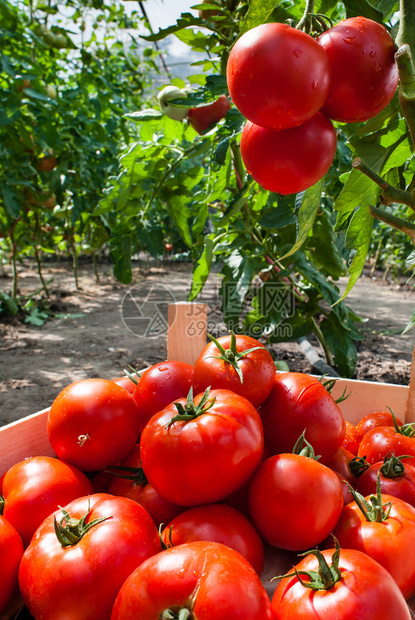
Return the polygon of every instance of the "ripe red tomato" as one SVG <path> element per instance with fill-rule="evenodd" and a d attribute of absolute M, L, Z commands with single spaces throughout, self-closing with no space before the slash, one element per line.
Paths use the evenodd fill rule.
<path fill-rule="evenodd" d="M 264 567 L 264 546 L 261 538 L 251 522 L 243 515 L 235 509 L 227 505 L 214 503 L 191 508 L 182 512 L 167 525 L 162 532 L 162 540 L 167 546 L 171 545 L 176 546 L 180 544 L 198 541 L 207 541 L 221 543 L 239 552 L 253 567 L 260 577 Z"/>
<path fill-rule="evenodd" d="M 276 620 L 333 620 L 338 617 L 344 620 L 384 620 L 389 619 L 410 620 L 411 615 L 405 600 L 391 575 L 377 562 L 364 553 L 351 549 L 341 549 L 337 565 L 342 577 L 330 587 L 315 590 L 303 585 L 294 573 L 284 578 L 279 583 L 271 600 Z M 316 556 L 308 553 L 295 567 L 302 580 L 307 583 L 311 580 L 304 571 L 317 571 L 324 577 L 319 567 L 319 562 Z M 329 566 L 331 557 L 334 565 L 334 548 L 321 553 Z"/>
<path fill-rule="evenodd" d="M 181 512 L 183 511 L 183 507 L 172 503 L 161 497 L 149 483 L 145 476 L 141 460 L 140 446 L 138 443 L 126 458 L 115 468 L 109 468 L 106 472 L 113 472 L 106 475 L 110 478 L 109 483 L 106 488 L 107 492 L 113 495 L 127 497 L 137 502 L 144 507 L 153 519 L 157 527 L 163 524 L 168 523 Z"/>
<path fill-rule="evenodd" d="M 165 243 L 164 247 L 165 251 L 171 253 L 173 249 L 173 245 L 170 243 Z"/>
<path fill-rule="evenodd" d="M 244 126 L 241 137 L 241 155 L 248 172 L 260 186 L 269 191 L 284 195 L 293 194 L 305 190 L 313 185 L 327 173 L 333 161 L 336 151 L 337 138 L 334 128 L 330 120 L 318 113 L 299 126 L 279 131 L 257 125 L 249 121 Z"/>
<path fill-rule="evenodd" d="M 59 458 L 85 471 L 97 471 L 117 463 L 128 454 L 135 444 L 138 436 L 139 424 L 137 407 L 133 397 L 124 388 L 109 380 L 96 378 L 77 381 L 64 388 L 53 402 L 48 416 L 47 431 L 49 442 Z"/>
<path fill-rule="evenodd" d="M 339 23 L 319 36 L 318 41 L 325 51 L 331 68 L 332 78 L 331 86 L 323 109 L 328 116 L 336 121 L 347 122 L 364 121 L 376 115 L 389 104 L 397 88 L 399 77 L 394 57 L 396 49 L 395 43 L 383 25 L 364 17 L 352 17 Z"/>
<path fill-rule="evenodd" d="M 213 389 L 228 389 L 247 398 L 255 407 L 259 407 L 270 393 L 274 383 L 274 378 L 276 371 L 272 356 L 262 343 L 251 337 L 243 335 L 236 335 L 232 333 L 214 340 L 207 344 L 194 364 L 193 386 L 195 393 L 203 392 L 209 386 Z"/>
<path fill-rule="evenodd" d="M 18 572 L 21 559 L 24 549 L 21 538 L 15 528 L 2 516 L 0 516 L 0 573 L 1 577 L 0 598 L 0 613 L 3 611 L 17 589 L 18 583 Z"/>
<path fill-rule="evenodd" d="M 254 124 L 278 130 L 292 128 L 305 122 L 315 115 L 325 102 L 330 87 L 330 69 L 327 57 L 322 47 L 308 34 L 282 23 L 266 23 L 253 28 L 241 36 L 234 45 L 229 56 L 227 67 L 227 83 L 232 100 L 242 115 Z M 266 161 L 266 155 L 261 158 Z"/>
<path fill-rule="evenodd" d="M 231 103 L 225 95 L 221 95 L 216 101 L 210 104 L 190 109 L 187 116 L 190 124 L 198 133 L 202 135 L 208 132 L 218 122 L 223 118 L 231 107 Z"/>
<path fill-rule="evenodd" d="M 145 427 L 141 437 L 141 453 L 144 472 L 149 482 L 160 495 L 173 503 L 185 506 L 190 506 L 216 502 L 220 501 L 241 487 L 253 473 L 261 460 L 263 448 L 263 431 L 259 414 L 249 401 L 229 390 L 216 389 L 204 394 L 199 394 L 192 400 L 179 399 L 176 404 L 172 403 L 162 411 L 152 417 Z"/>
<path fill-rule="evenodd" d="M 376 411 L 378 412 L 373 412 L 366 415 L 356 424 L 356 428 L 359 438 L 359 444 L 366 432 L 367 432 L 373 428 L 383 426 L 394 426 L 393 416 L 390 411 Z M 402 426 L 402 423 L 400 419 L 395 417 L 398 426 Z"/>
<path fill-rule="evenodd" d="M 149 514 L 138 504 L 131 500 L 106 494 L 97 494 L 78 499 L 52 514 L 40 525 L 22 558 L 19 573 L 19 584 L 23 600 L 33 616 L 45 620 L 55 620 L 60 617 L 69 620 L 110 620 L 113 603 L 121 586 L 129 574 L 146 559 L 161 551 L 161 546 L 157 530 Z M 64 531 L 60 542 L 55 532 L 54 519 L 63 525 L 68 525 L 69 517 L 74 520 L 70 524 L 73 537 Z M 68 537 L 73 540 L 64 541 Z"/>
<path fill-rule="evenodd" d="M 143 372 L 137 385 L 133 393 L 139 412 L 139 435 L 150 418 L 154 415 L 179 398 L 186 397 L 192 384 L 193 371 L 193 367 L 189 364 L 179 361 L 169 360 L 154 364 L 149 368 Z"/>
<path fill-rule="evenodd" d="M 92 493 L 92 484 L 85 474 L 73 466 L 51 457 L 39 456 L 26 459 L 10 467 L 3 478 L 2 489 L 4 503 L 3 516 L 14 526 L 21 536 L 25 547 L 28 545 L 36 529 L 48 515 L 60 506 L 65 505 L 76 498 Z"/>
<path fill-rule="evenodd" d="M 219 543 L 198 541 L 180 545 L 166 550 L 147 560 L 127 578 L 118 595 L 114 607 L 111 620 L 124 620 L 128 618 L 140 618 L 140 620 L 154 620 L 158 618 L 195 618 L 202 620 L 273 620 L 270 600 L 263 585 L 251 565 L 238 552 Z"/>
<path fill-rule="evenodd" d="M 415 564 L 413 560 L 413 550 L 415 542 L 415 508 L 398 498 L 386 494 L 379 497 L 379 504 L 383 503 L 384 511 L 383 517 L 379 515 L 379 510 L 373 511 L 373 520 L 369 520 L 355 501 L 345 506 L 339 519 L 332 533 L 337 539 L 341 547 L 349 549 L 357 549 L 367 554 L 387 569 L 393 577 L 407 600 L 415 594 Z M 372 495 L 364 498 L 371 508 L 376 496 Z"/>
<path fill-rule="evenodd" d="M 273 388 L 270 395 L 261 407 L 260 412 L 264 428 L 265 443 L 270 455 L 274 454 L 292 451 L 297 441 L 305 429 L 305 438 L 312 446 L 316 455 L 320 455 L 321 462 L 326 463 L 332 459 L 342 442 L 345 432 L 345 422 L 342 414 L 334 399 L 319 380 L 307 374 L 290 372 L 275 375 Z"/>
<path fill-rule="evenodd" d="M 359 445 L 358 456 L 365 457 L 368 463 L 372 464 L 383 460 L 389 454 L 394 454 L 397 456 L 409 455 L 411 458 L 406 459 L 406 463 L 415 464 L 415 438 L 412 434 L 406 435 L 392 426 L 382 426 L 380 427 L 374 427 L 365 434 Z M 400 429 L 406 429 L 403 425 Z"/>
<path fill-rule="evenodd" d="M 399 498 L 415 507 L 415 466 L 406 463 L 398 457 L 390 455 L 381 462 L 375 463 L 368 467 L 358 478 L 355 485 L 355 489 L 364 496 L 376 493 L 378 476 L 382 494 L 388 494 Z"/>
<path fill-rule="evenodd" d="M 356 456 L 361 438 L 357 429 L 356 426 L 347 420 L 345 420 L 346 432 L 342 444 L 343 447 L 354 455 Z"/>
<path fill-rule="evenodd" d="M 264 461 L 255 472 L 249 485 L 248 498 L 250 517 L 262 538 L 268 543 L 278 548 L 295 551 L 308 549 L 321 543 L 330 533 L 337 522 L 344 505 L 342 486 L 338 477 L 333 471 L 315 459 L 297 454 L 287 453 L 273 456 Z"/>

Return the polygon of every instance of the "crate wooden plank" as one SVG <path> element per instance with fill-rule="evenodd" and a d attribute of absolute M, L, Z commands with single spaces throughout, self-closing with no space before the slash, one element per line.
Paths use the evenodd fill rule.
<path fill-rule="evenodd" d="M 207 304 L 187 302 L 178 302 L 173 304 L 169 304 L 168 311 L 167 359 L 171 360 L 180 361 L 193 365 L 206 343 L 207 325 Z"/>
<path fill-rule="evenodd" d="M 41 411 L 9 424 L 0 428 L 0 476 L 5 473 L 9 467 L 25 458 L 32 456 L 56 456 L 49 443 L 46 432 L 47 419 L 49 408 Z"/>

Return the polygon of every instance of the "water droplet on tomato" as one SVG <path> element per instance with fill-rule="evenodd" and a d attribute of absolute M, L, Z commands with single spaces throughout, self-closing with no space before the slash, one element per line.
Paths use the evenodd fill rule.
<path fill-rule="evenodd" d="M 343 37 L 343 41 L 348 44 L 354 44 L 356 37 L 354 36 L 345 36 L 347 37 Z"/>
<path fill-rule="evenodd" d="M 371 50 L 369 54 L 370 57 L 373 58 L 376 56 L 376 52 L 375 50 Z"/>
<path fill-rule="evenodd" d="M 294 55 L 298 58 L 302 55 L 303 51 L 298 49 L 297 49 L 295 50 L 294 51 Z"/>
<path fill-rule="evenodd" d="M 379 63 L 377 61 L 374 66 L 375 71 L 378 72 L 381 70 L 381 67 Z"/>
<path fill-rule="evenodd" d="M 318 81 L 316 82 L 317 81 L 312 81 L 312 84 L 311 85 L 313 90 L 316 90 L 317 89 L 319 85 Z"/>

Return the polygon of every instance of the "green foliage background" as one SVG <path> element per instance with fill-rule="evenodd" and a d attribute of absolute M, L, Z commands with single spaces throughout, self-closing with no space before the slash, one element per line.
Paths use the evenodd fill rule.
<path fill-rule="evenodd" d="M 84 2 L 70 1 L 38 6 L 34 14 L 21 2 L 22 12 L 5 0 L 0 0 L 1 85 L 2 109 L 0 113 L 0 228 L 13 261 L 25 255 L 35 255 L 40 271 L 41 253 L 70 247 L 75 263 L 79 252 L 95 253 L 109 247 L 116 277 L 127 285 L 132 279 L 132 257 L 144 249 L 156 258 L 163 255 L 165 242 L 174 240 L 176 248 L 187 252 L 194 265 L 190 299 L 197 299 L 213 266 L 222 272 L 222 312 L 228 327 L 262 336 L 270 343 L 296 339 L 314 333 L 324 348 L 327 360 L 344 376 L 352 376 L 356 365 L 356 341 L 360 340 L 359 319 L 346 304 L 346 295 L 361 274 L 369 252 L 376 250 L 380 265 L 395 253 L 395 264 L 414 266 L 413 244 L 403 231 L 391 233 L 389 226 L 374 218 L 372 207 L 382 206 L 383 212 L 397 215 L 410 227 L 414 211 L 397 204 L 381 205 L 381 188 L 364 173 L 350 166 L 356 156 L 390 183 L 406 191 L 415 173 L 411 137 L 397 97 L 382 113 L 364 124 L 336 124 L 339 149 L 327 177 L 302 194 L 284 197 L 265 191 L 246 174 L 239 153 L 239 136 L 245 119 L 233 107 L 222 121 L 204 135 L 199 136 L 187 122 L 176 122 L 162 115 L 148 80 L 156 69 L 153 44 L 172 34 L 203 56 L 188 84 L 177 78 L 170 81 L 178 87 L 192 86 L 194 94 L 176 103 L 183 106 L 205 105 L 228 91 L 224 75 L 230 46 L 239 34 L 265 21 L 300 21 L 304 11 L 304 4 L 288 0 L 212 1 L 203 8 L 216 8 L 219 14 L 207 20 L 192 13 L 185 13 L 169 28 L 143 36 L 149 47 L 143 48 L 132 34 L 143 19 L 139 14 L 126 15 L 122 3 L 99 0 Z M 395 36 L 399 2 L 391 0 L 336 1 L 315 0 L 314 9 L 334 22 L 359 14 L 383 23 Z M 95 20 L 90 38 L 75 42 L 66 18 L 65 27 L 55 18 L 64 5 L 70 12 L 73 28 L 85 33 L 86 16 Z M 270 308 L 263 290 L 273 285 L 284 299 L 293 298 L 292 308 L 280 303 Z M 40 159 L 55 155 L 57 167 L 50 172 L 38 171 Z M 349 274 L 347 293 L 341 298 L 337 284 L 339 277 Z M 52 193 L 58 206 L 48 210 L 42 204 Z M 116 35 L 122 30 L 131 33 L 128 47 Z M 56 36 L 66 36 L 65 48 L 56 47 Z M 95 32 L 105 23 L 105 36 L 101 41 Z M 52 83 L 58 92 L 55 99 L 49 95 Z M 46 40 L 50 31 L 55 37 L 55 45 Z"/>

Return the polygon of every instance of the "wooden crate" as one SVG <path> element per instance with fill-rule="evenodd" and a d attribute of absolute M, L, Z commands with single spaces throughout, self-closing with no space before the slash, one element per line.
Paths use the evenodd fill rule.
<path fill-rule="evenodd" d="M 339 405 L 346 420 L 354 424 L 368 413 L 378 410 L 387 410 L 388 406 L 404 422 L 415 422 L 415 364 L 412 364 L 411 387 L 389 384 L 343 379 L 337 380 L 332 392 L 335 398 L 341 395 L 345 389 L 350 393 L 349 397 Z M 0 428 L 0 476 L 12 465 L 30 456 L 41 455 L 54 456 L 54 452 L 49 444 L 46 433 L 47 418 L 49 409 L 47 408 L 34 414 Z M 206 342 L 206 305 L 181 302 L 169 306 L 169 326 L 167 344 L 167 359 L 174 359 L 193 364 L 197 356 Z M 262 581 L 271 596 L 277 584 L 271 581 L 272 577 L 288 572 L 297 560 L 297 554 L 266 547 L 266 562 Z M 409 603 L 412 610 L 415 610 L 415 596 Z M 8 616 L 1 615 L 0 620 L 4 620 Z"/>

